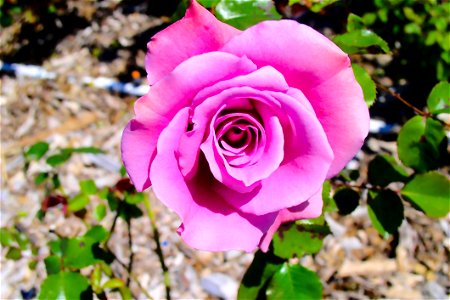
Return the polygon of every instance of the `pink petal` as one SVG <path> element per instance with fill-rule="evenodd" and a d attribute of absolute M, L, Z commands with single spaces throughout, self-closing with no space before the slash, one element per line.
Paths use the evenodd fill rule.
<path fill-rule="evenodd" d="M 323 201 L 322 200 L 322 188 L 318 192 L 309 199 L 301 204 L 295 207 L 281 210 L 278 214 L 276 219 L 272 225 L 266 233 L 262 238 L 259 246 L 263 252 L 267 252 L 267 251 L 272 240 L 273 236 L 278 229 L 281 224 L 286 222 L 303 219 L 308 219 L 315 218 L 320 216 L 322 212 Z"/>
<path fill-rule="evenodd" d="M 150 164 L 155 154 L 157 140 L 159 133 L 152 128 L 147 128 L 137 121 L 133 119 L 127 125 L 123 132 L 121 146 L 122 159 L 130 178 L 138 191 L 143 191 L 151 185 L 149 177 Z"/>
<path fill-rule="evenodd" d="M 164 30 L 156 34 L 147 45 L 148 51 L 145 64 L 148 75 L 148 81 L 152 85 L 161 79 L 174 69 L 177 65 L 191 57 L 200 54 L 217 50 L 234 36 L 238 35 L 240 31 L 232 27 L 217 20 L 213 15 L 194 0 L 192 0 L 184 18 L 175 23 Z"/>
<path fill-rule="evenodd" d="M 225 80 L 254 71 L 256 67 L 251 61 L 244 57 L 239 57 L 226 53 L 214 52 L 204 54 L 195 56 L 188 59 L 180 64 L 169 74 L 152 86 L 149 92 L 138 100 L 135 105 L 135 109 L 136 119 L 145 124 L 158 124 L 161 126 L 166 126 L 176 113 L 184 107 L 191 105 L 194 97 L 199 91 L 220 81 Z"/>
<path fill-rule="evenodd" d="M 234 249 L 241 249 L 249 252 L 254 250 L 258 245 L 262 236 L 274 221 L 276 214 L 268 214 L 264 216 L 255 216 L 241 213 L 237 211 L 218 195 L 209 189 L 214 178 L 209 174 L 207 165 L 203 162 L 199 169 L 198 174 L 191 180 L 186 180 L 182 175 L 178 167 L 177 156 L 179 140 L 188 126 L 189 108 L 183 108 L 163 131 L 160 136 L 157 147 L 157 154 L 151 166 L 151 178 L 155 195 L 166 205 L 179 215 L 183 223 L 179 230 L 180 235 L 187 244 L 194 248 L 212 251 L 222 251 Z"/>
<path fill-rule="evenodd" d="M 218 192 L 231 204 L 244 212 L 259 215 L 280 210 L 284 208 L 298 205 L 312 197 L 321 187 L 326 177 L 330 165 L 333 160 L 333 154 L 322 127 L 314 114 L 308 107 L 303 104 L 308 102 L 304 97 L 296 99 L 286 94 L 268 91 L 267 95 L 272 95 L 277 99 L 281 107 L 277 114 L 282 122 L 285 143 L 284 152 L 284 160 L 280 167 L 267 178 L 261 181 L 261 186 L 250 193 L 242 194 L 219 185 L 216 186 Z M 287 118 L 289 122 L 283 121 L 283 115 Z M 286 123 L 292 125 L 287 127 Z"/>
<path fill-rule="evenodd" d="M 304 92 L 307 97 L 312 103 L 319 119 L 327 135 L 330 144 L 333 150 L 335 158 L 328 173 L 328 178 L 338 174 L 359 150 L 361 148 L 368 133 L 370 117 L 367 106 L 363 100 L 363 96 L 362 91 L 359 85 L 355 83 L 354 74 L 351 67 L 344 69 L 330 79 L 315 87 Z"/>
<path fill-rule="evenodd" d="M 221 50 L 238 55 L 246 55 L 259 67 L 269 65 L 273 67 L 283 74 L 289 85 L 302 91 L 311 103 L 327 135 L 330 144 L 335 154 L 335 158 L 329 171 L 328 177 L 336 175 L 357 152 L 368 133 L 369 116 L 367 107 L 364 102 L 361 89 L 354 77 L 348 56 L 324 36 L 309 27 L 293 21 L 284 20 L 282 21 L 268 21 L 260 23 L 246 30 L 226 43 Z"/>

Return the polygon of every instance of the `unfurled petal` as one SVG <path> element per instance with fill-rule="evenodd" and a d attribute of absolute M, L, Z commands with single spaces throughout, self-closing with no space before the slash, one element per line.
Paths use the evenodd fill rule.
<path fill-rule="evenodd" d="M 181 110 L 163 131 L 158 142 L 157 153 L 151 167 L 151 178 L 155 195 L 166 205 L 174 210 L 180 217 L 183 223 L 178 232 L 186 243 L 195 248 L 213 251 L 223 251 L 233 249 L 252 251 L 257 247 L 263 235 L 275 220 L 276 214 L 268 214 L 264 216 L 257 216 L 245 214 L 237 211 L 218 195 L 210 189 L 210 181 L 215 179 L 206 170 L 205 166 L 199 169 L 203 171 L 192 180 L 185 180 L 178 167 L 177 154 L 179 141 L 188 124 L 189 110 L 186 108 Z"/>
<path fill-rule="evenodd" d="M 147 45 L 148 51 L 145 64 L 148 76 L 148 80 L 151 86 L 168 74 L 178 65 L 182 62 L 193 56 L 204 53 L 218 50 L 229 40 L 240 33 L 240 31 L 230 26 L 219 21 L 204 8 L 195 1 L 192 1 L 186 13 L 185 17 L 154 36 Z"/>

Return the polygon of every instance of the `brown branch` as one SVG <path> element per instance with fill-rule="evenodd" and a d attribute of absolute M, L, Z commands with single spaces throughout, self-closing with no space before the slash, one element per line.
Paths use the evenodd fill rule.
<path fill-rule="evenodd" d="M 401 97 L 401 95 L 384 86 L 378 82 L 376 82 L 377 87 L 382 90 L 386 92 L 413 110 L 418 114 L 425 117 L 431 117 L 431 114 L 423 111 L 414 106 L 407 101 Z"/>

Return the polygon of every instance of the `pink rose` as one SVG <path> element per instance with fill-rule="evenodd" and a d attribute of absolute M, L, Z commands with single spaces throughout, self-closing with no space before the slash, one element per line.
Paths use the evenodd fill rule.
<path fill-rule="evenodd" d="M 263 251 L 267 250 L 274 233 L 282 222 L 320 216 L 322 207 L 321 188 L 324 181 L 338 173 L 359 150 L 368 132 L 369 117 L 361 89 L 355 79 L 348 56 L 324 36 L 308 27 L 289 20 L 262 22 L 244 31 L 240 31 L 219 21 L 193 0 L 184 18 L 155 35 L 149 43 L 146 61 L 150 91 L 135 103 L 135 116 L 125 128 L 122 139 L 122 157 L 129 176 L 139 192 L 152 186 L 155 194 L 162 202 L 177 213 L 182 221 L 178 232 L 186 243 L 195 248 L 213 251 L 236 249 L 252 251 L 259 246 Z"/>

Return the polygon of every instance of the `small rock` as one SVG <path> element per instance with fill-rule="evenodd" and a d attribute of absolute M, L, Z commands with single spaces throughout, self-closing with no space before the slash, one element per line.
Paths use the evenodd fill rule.
<path fill-rule="evenodd" d="M 235 299 L 237 295 L 238 284 L 235 280 L 228 276 L 224 274 L 220 273 L 213 273 L 201 279 L 201 284 L 202 288 L 209 294 L 224 299 Z"/>

